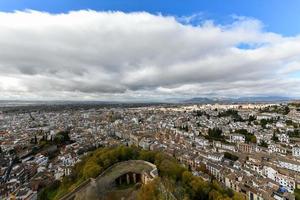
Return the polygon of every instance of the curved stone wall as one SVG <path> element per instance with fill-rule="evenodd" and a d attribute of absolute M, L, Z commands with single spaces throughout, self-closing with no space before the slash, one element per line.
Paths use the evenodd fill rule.
<path fill-rule="evenodd" d="M 107 169 L 102 173 L 95 179 L 91 179 L 83 185 L 81 185 L 72 192 L 60 199 L 63 200 L 71 200 L 96 199 L 100 199 L 103 194 L 111 189 L 114 185 L 116 181 L 121 181 L 117 178 L 123 177 L 121 176 L 126 176 L 126 182 L 136 182 L 137 181 L 136 176 L 140 177 L 140 183 L 146 183 L 152 180 L 158 175 L 156 166 L 146 161 L 140 160 L 130 160 L 128 161 L 120 162 L 113 165 Z"/>

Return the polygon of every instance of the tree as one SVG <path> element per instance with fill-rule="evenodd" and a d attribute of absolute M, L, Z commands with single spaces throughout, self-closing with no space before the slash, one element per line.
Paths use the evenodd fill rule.
<path fill-rule="evenodd" d="M 249 133 L 246 129 L 239 129 L 234 132 L 237 133 L 241 134 L 245 136 L 245 140 L 248 144 L 250 142 L 252 143 L 256 143 L 257 141 L 256 137 L 253 133 Z"/>
<path fill-rule="evenodd" d="M 257 143 L 257 139 L 256 136 L 255 136 L 251 137 L 251 138 L 250 142 L 253 143 Z"/>
<path fill-rule="evenodd" d="M 159 200 L 158 194 L 159 196 L 159 190 L 158 192 L 157 187 L 158 181 L 156 180 L 154 181 L 149 183 L 142 186 L 141 190 L 138 192 L 137 199 L 140 200 Z"/>
<path fill-rule="evenodd" d="M 54 194 L 55 197 L 49 199 L 60 199 L 65 194 L 78 186 L 83 181 L 91 177 L 96 177 L 105 169 L 117 162 L 125 160 L 136 159 L 143 159 L 155 163 L 158 169 L 159 177 L 152 182 L 149 183 L 142 186 L 137 195 L 137 199 L 150 200 L 157 200 L 172 199 L 169 195 L 173 195 L 178 199 L 200 200 L 213 199 L 226 199 L 235 198 L 236 195 L 231 190 L 225 189 L 214 180 L 212 183 L 203 181 L 200 177 L 195 176 L 184 167 L 174 158 L 162 152 L 155 152 L 140 150 L 134 147 L 119 146 L 121 147 L 109 148 L 100 148 L 93 151 L 82 157 L 80 162 L 76 163 L 72 170 L 72 175 L 64 177 L 58 188 L 54 188 L 50 190 L 47 190 L 46 194 L 43 194 L 40 199 L 48 199 L 50 194 Z M 205 165 L 201 166 L 205 169 Z M 237 197 L 236 200 L 240 200 Z"/>
<path fill-rule="evenodd" d="M 278 142 L 279 140 L 274 131 L 272 138 L 272 139 L 274 142 Z"/>
<path fill-rule="evenodd" d="M 266 128 L 267 123 L 268 123 L 266 119 L 262 119 L 261 118 L 260 123 L 262 127 L 262 128 Z"/>
<path fill-rule="evenodd" d="M 222 130 L 218 128 L 216 128 L 210 129 L 209 127 L 208 134 L 209 139 L 222 140 L 224 140 L 224 136 L 222 134 Z"/>
<path fill-rule="evenodd" d="M 193 174 L 191 172 L 187 171 L 186 171 L 182 173 L 182 179 L 183 183 L 187 184 L 191 182 L 193 177 Z"/>
<path fill-rule="evenodd" d="M 58 134 L 54 137 L 54 143 L 57 144 L 62 144 L 64 141 L 64 137 L 62 135 Z"/>
<path fill-rule="evenodd" d="M 201 163 L 197 168 L 197 170 L 202 172 L 206 174 L 210 173 L 209 172 L 207 169 L 205 164 L 203 163 Z"/>
<path fill-rule="evenodd" d="M 145 160 L 149 162 L 154 163 L 156 154 L 156 152 L 152 151 L 148 151 L 142 150 L 139 155 L 139 159 L 141 160 Z"/>
<path fill-rule="evenodd" d="M 295 198 L 296 200 L 300 200 L 300 189 L 296 189 L 294 190 Z"/>
<path fill-rule="evenodd" d="M 228 152 L 225 152 L 224 154 L 224 158 L 229 159 L 233 161 L 239 160 L 238 159 L 239 157 Z"/>
<path fill-rule="evenodd" d="M 85 165 L 83 169 L 83 177 L 87 178 L 91 178 L 91 177 L 95 178 L 102 170 L 102 168 L 94 161 L 88 161 Z"/>
<path fill-rule="evenodd" d="M 300 131 L 297 129 L 296 129 L 293 131 L 288 132 L 289 137 L 293 137 L 300 138 Z"/>
<path fill-rule="evenodd" d="M 267 149 L 268 145 L 264 140 L 262 140 L 259 145 L 260 146 L 262 147 L 266 147 Z"/>
<path fill-rule="evenodd" d="M 38 193 L 38 199 L 48 200 L 53 199 L 54 195 L 55 197 L 56 191 L 59 187 L 60 185 L 60 181 L 57 180 L 53 182 L 53 183 L 41 190 L 42 191 Z"/>
<path fill-rule="evenodd" d="M 186 169 L 181 166 L 170 160 L 163 160 L 159 166 L 158 165 L 161 175 L 169 177 L 177 181 L 181 179 L 182 174 Z"/>
<path fill-rule="evenodd" d="M 250 115 L 248 121 L 251 122 L 256 120 L 256 117 L 252 115 Z"/>
<path fill-rule="evenodd" d="M 60 145 L 68 143 L 70 141 L 69 132 L 70 131 L 62 131 L 58 133 L 57 133 L 54 138 L 54 140 L 53 140 L 55 144 Z"/>
<path fill-rule="evenodd" d="M 288 106 L 285 106 L 284 109 L 283 114 L 286 115 L 290 112 L 290 110 Z"/>
<path fill-rule="evenodd" d="M 235 192 L 233 198 L 233 200 L 246 200 L 245 196 L 240 193 Z"/>
<path fill-rule="evenodd" d="M 286 121 L 286 125 L 290 126 L 293 125 L 293 121 L 291 120 L 286 120 L 285 123 Z"/>
<path fill-rule="evenodd" d="M 38 143 L 37 136 L 35 134 L 34 140 L 34 144 L 37 144 Z"/>

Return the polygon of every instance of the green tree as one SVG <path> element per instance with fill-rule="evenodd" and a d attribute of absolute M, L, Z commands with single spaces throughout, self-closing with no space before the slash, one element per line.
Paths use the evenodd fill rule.
<path fill-rule="evenodd" d="M 92 161 L 88 161 L 84 166 L 83 171 L 83 177 L 85 178 L 89 178 L 93 177 L 94 178 L 98 175 L 99 175 L 102 170 L 102 169 L 96 162 L 91 160 Z"/>
<path fill-rule="evenodd" d="M 182 179 L 183 183 L 187 184 L 191 182 L 193 177 L 192 173 L 188 171 L 184 171 L 182 174 Z"/>
<path fill-rule="evenodd" d="M 300 200 L 300 189 L 296 189 L 294 190 L 295 198 L 296 200 Z"/>
<path fill-rule="evenodd" d="M 233 161 L 239 160 L 238 159 L 239 157 L 228 152 L 225 152 L 224 154 L 224 158 L 229 159 Z"/>
<path fill-rule="evenodd" d="M 163 160 L 159 166 L 158 165 L 161 174 L 164 176 L 167 176 L 175 180 L 180 180 L 182 174 L 186 169 L 181 166 L 177 164 L 176 164 L 170 160 Z"/>
<path fill-rule="evenodd" d="M 63 178 L 63 181 L 56 187 L 49 188 L 39 195 L 39 199 L 59 199 L 65 194 L 78 186 L 83 181 L 91 177 L 95 177 L 108 167 L 116 162 L 133 159 L 143 159 L 155 163 L 159 172 L 159 178 L 153 182 L 142 186 L 142 187 L 138 194 L 138 199 L 145 199 L 154 200 L 169 199 L 168 194 L 172 193 L 178 199 L 194 200 L 219 199 L 224 199 L 235 198 L 239 200 L 238 195 L 232 192 L 232 190 L 225 189 L 215 181 L 211 183 L 203 181 L 200 177 L 194 176 L 174 158 L 162 152 L 155 152 L 139 150 L 135 147 L 131 147 L 119 146 L 121 147 L 109 148 L 100 148 L 82 157 L 80 162 L 75 165 L 72 170 L 72 174 Z M 164 185 L 164 192 L 161 192 Z"/>
<path fill-rule="evenodd" d="M 262 140 L 259 145 L 259 146 L 264 147 L 266 147 L 267 149 L 268 145 L 266 142 L 267 141 Z"/>
<path fill-rule="evenodd" d="M 38 143 L 37 136 L 35 134 L 34 140 L 34 144 L 37 144 Z"/>
<path fill-rule="evenodd" d="M 225 139 L 223 135 L 222 134 L 222 130 L 218 128 L 216 128 L 210 129 L 209 127 L 208 132 L 208 139 L 219 140 L 224 141 Z"/>
<path fill-rule="evenodd" d="M 236 132 L 234 133 L 238 133 L 241 134 L 245 136 L 245 140 L 248 144 L 250 142 L 252 143 L 256 143 L 257 141 L 256 137 L 253 133 L 249 133 L 246 129 L 239 129 L 234 131 Z"/>
<path fill-rule="evenodd" d="M 274 142 L 278 142 L 279 140 L 274 131 L 272 138 L 271 138 Z"/>
<path fill-rule="evenodd" d="M 246 197 L 240 193 L 235 192 L 233 198 L 233 200 L 246 200 Z"/>
<path fill-rule="evenodd" d="M 248 121 L 251 122 L 256 120 L 256 117 L 252 115 L 250 115 Z"/>
<path fill-rule="evenodd" d="M 155 157 L 157 153 L 157 152 L 152 151 L 148 151 L 142 150 L 139 155 L 139 159 L 142 160 L 143 160 L 153 163 L 155 162 Z"/>

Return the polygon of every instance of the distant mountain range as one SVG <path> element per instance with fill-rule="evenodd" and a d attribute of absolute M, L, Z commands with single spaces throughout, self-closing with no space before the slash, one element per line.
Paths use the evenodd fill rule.
<path fill-rule="evenodd" d="M 280 103 L 298 100 L 300 99 L 290 97 L 278 96 L 253 96 L 251 97 L 238 97 L 234 98 L 220 97 L 196 97 L 188 99 L 182 98 L 169 98 L 164 100 L 158 101 L 160 100 L 152 101 L 151 100 L 145 101 L 139 100 L 133 101 L 37 101 L 7 100 L 0 100 L 0 107 L 9 107 L 26 106 L 49 105 L 57 105 L 55 106 L 62 105 L 108 105 L 113 104 L 111 105 L 122 104 L 145 104 L 174 103 L 181 103 L 186 104 L 184 103 L 211 104 L 218 103 L 223 104 L 228 103 Z"/>
<path fill-rule="evenodd" d="M 286 97 L 280 96 L 255 96 L 253 97 L 247 97 L 227 98 L 223 98 L 215 97 L 211 98 L 205 97 L 197 97 L 189 99 L 183 100 L 182 99 L 181 103 L 211 103 L 209 104 L 218 103 L 248 103 L 246 102 L 253 103 L 269 103 L 282 102 L 286 102 L 295 100 L 295 98 Z"/>

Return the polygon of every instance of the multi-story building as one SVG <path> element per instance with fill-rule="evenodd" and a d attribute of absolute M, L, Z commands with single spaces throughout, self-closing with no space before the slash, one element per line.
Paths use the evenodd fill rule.
<path fill-rule="evenodd" d="M 292 149 L 292 155 L 295 157 L 300 157 L 300 146 L 294 146 Z"/>
<path fill-rule="evenodd" d="M 231 134 L 229 137 L 229 142 L 236 143 L 244 143 L 245 141 L 245 135 L 239 134 Z"/>

